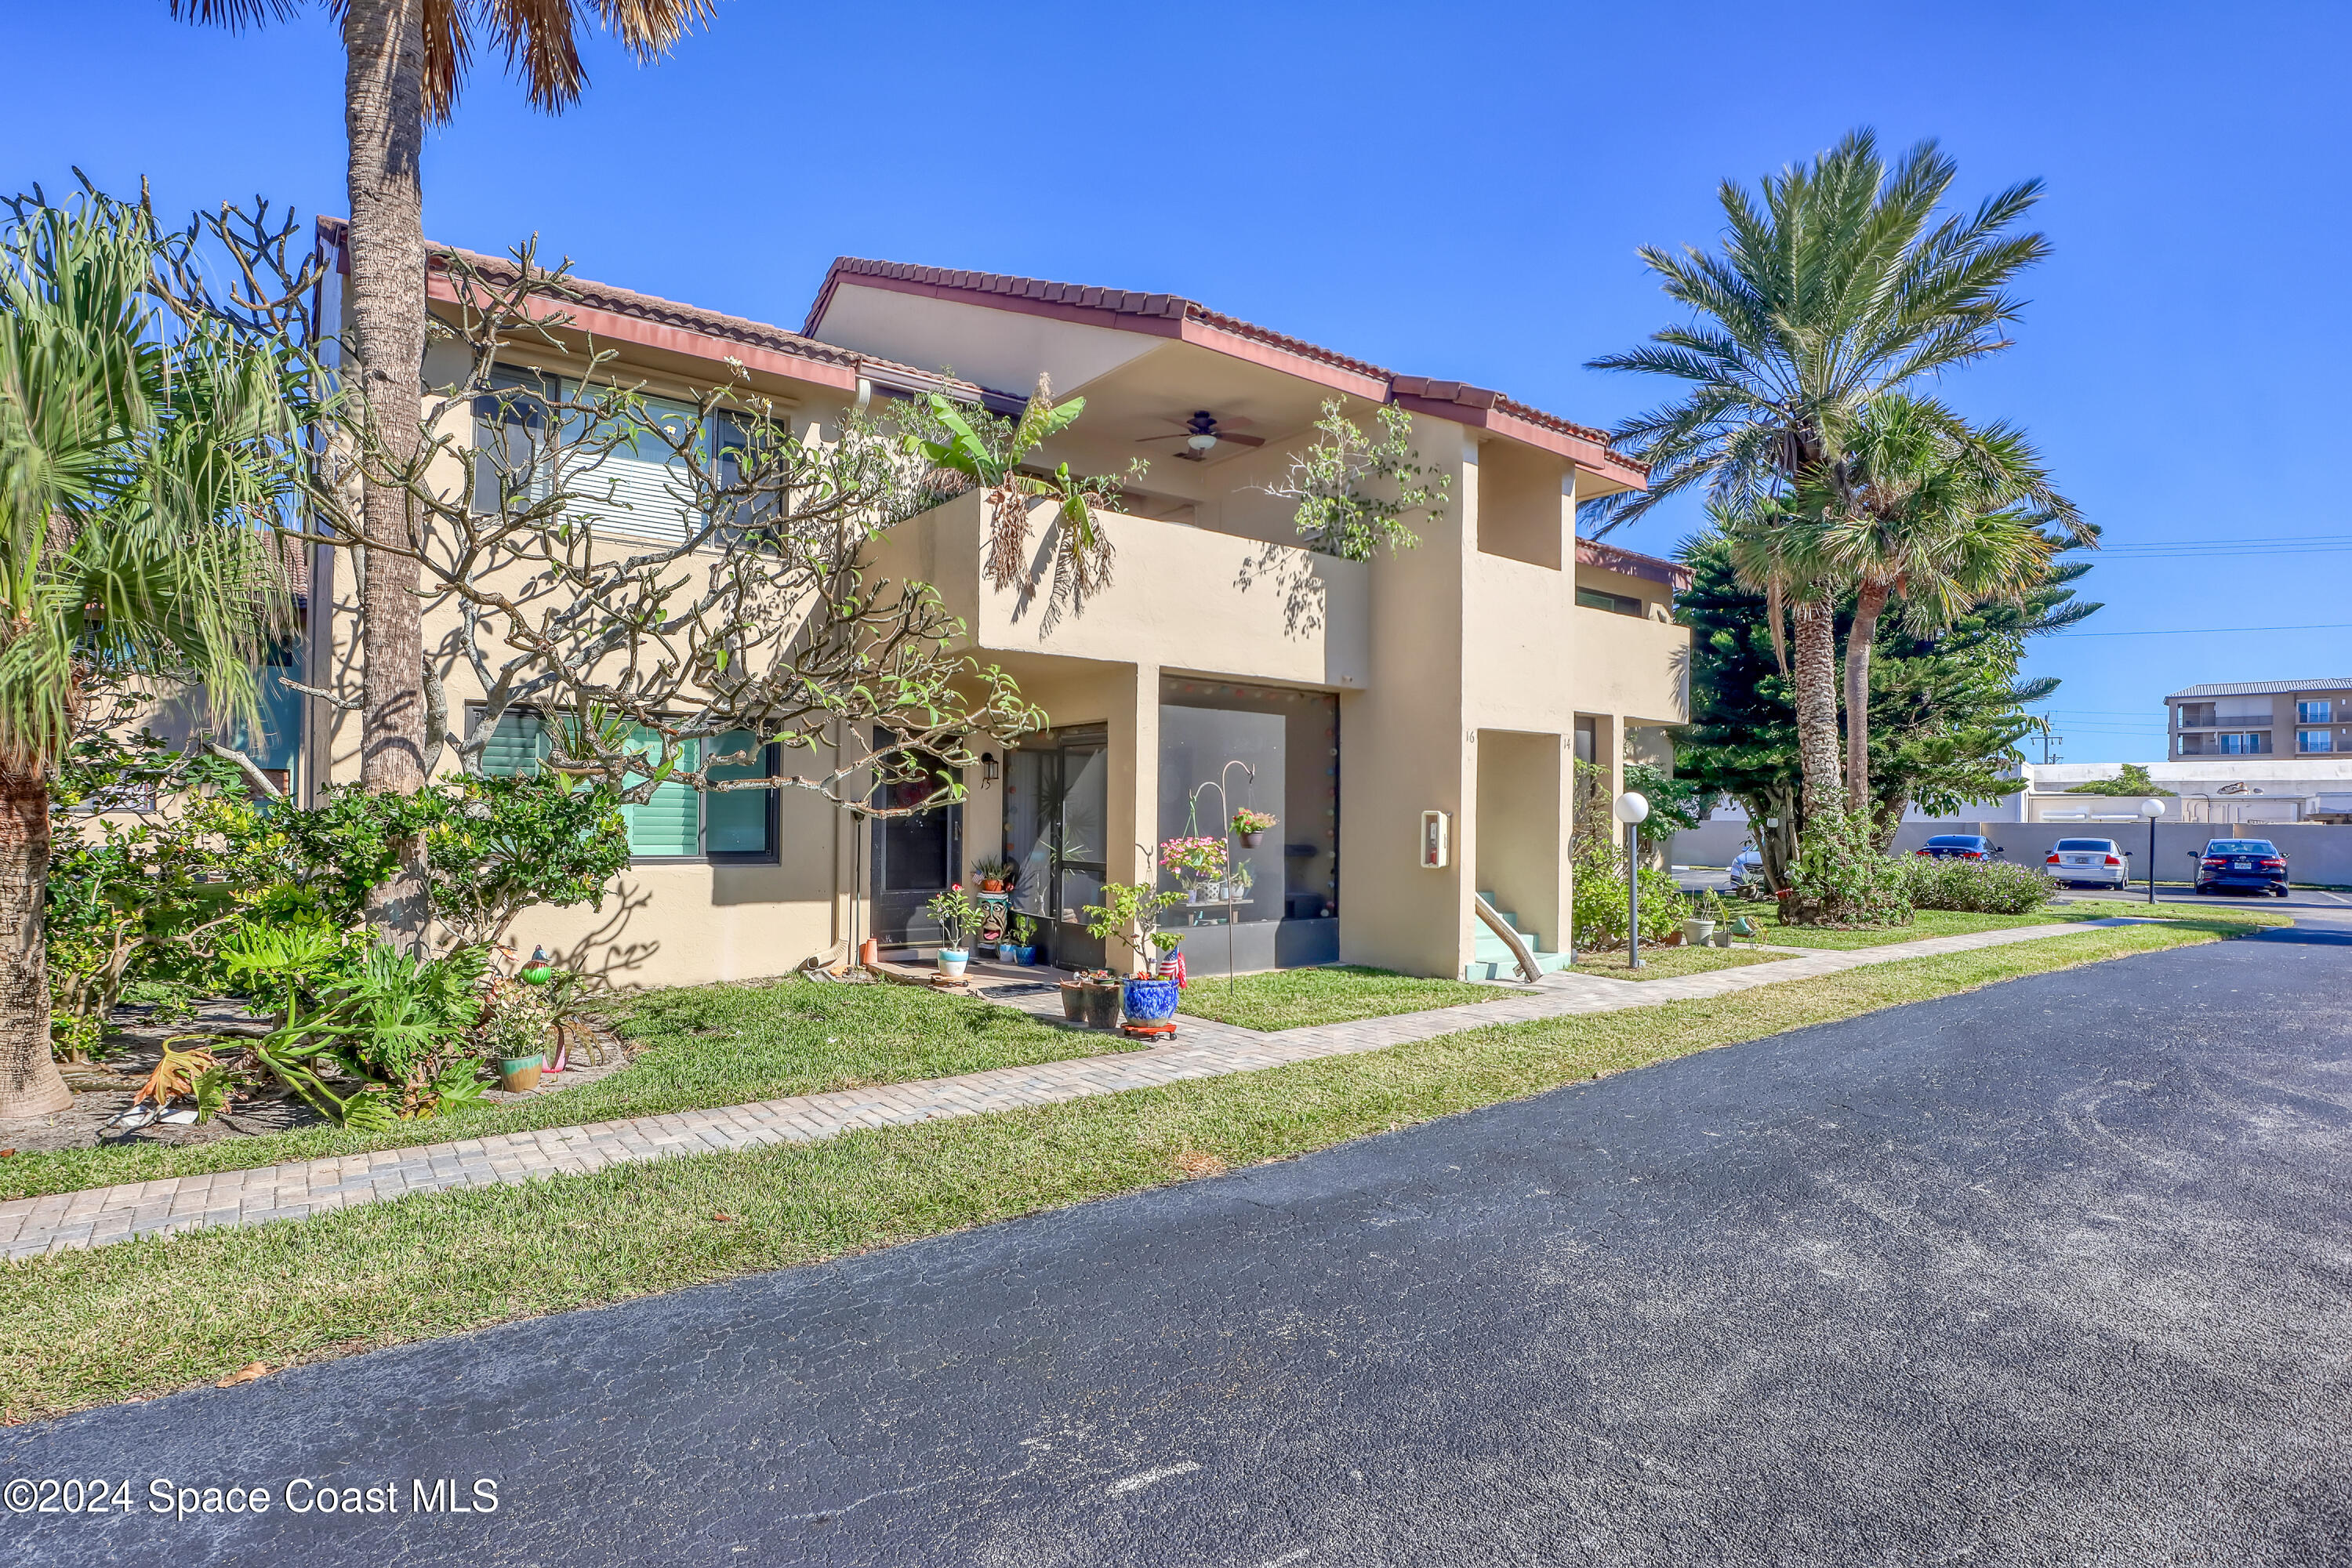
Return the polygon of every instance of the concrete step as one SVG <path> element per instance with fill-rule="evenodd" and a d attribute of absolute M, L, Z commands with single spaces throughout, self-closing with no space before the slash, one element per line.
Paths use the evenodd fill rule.
<path fill-rule="evenodd" d="M 1494 944 L 1491 951 L 1483 943 L 1476 949 L 1473 961 L 1465 966 L 1463 977 L 1468 980 L 1517 980 L 1520 976 L 1516 959 L 1498 939 L 1490 939 Z M 1570 966 L 1570 955 L 1530 949 L 1539 973 L 1554 973 Z"/>

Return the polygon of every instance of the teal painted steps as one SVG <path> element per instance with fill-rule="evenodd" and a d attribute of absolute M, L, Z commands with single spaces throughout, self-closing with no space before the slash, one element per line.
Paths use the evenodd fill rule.
<path fill-rule="evenodd" d="M 1467 980 L 1519 980 L 1519 967 L 1507 943 L 1480 922 L 1475 926 L 1474 958 L 1464 969 L 1463 977 Z M 1515 912 L 1498 910 L 1504 921 L 1526 940 L 1540 973 L 1550 973 L 1569 967 L 1571 958 L 1567 954 L 1538 950 L 1534 935 L 1520 926 Z M 1497 903 L 1492 892 L 1482 892 L 1478 895 L 1492 906 Z"/>

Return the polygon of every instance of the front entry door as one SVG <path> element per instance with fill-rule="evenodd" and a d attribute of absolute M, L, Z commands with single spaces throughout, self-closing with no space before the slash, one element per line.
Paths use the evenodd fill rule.
<path fill-rule="evenodd" d="M 1062 967 L 1092 967 L 1104 963 L 1104 943 L 1085 930 L 1085 908 L 1099 901 L 1107 871 L 1108 739 L 1102 725 L 1064 728 L 1027 738 L 1008 758 L 1004 801 L 1004 855 L 1016 868 L 1012 908 L 1034 919 L 1050 961 Z"/>
<path fill-rule="evenodd" d="M 922 913 L 923 905 L 960 879 L 962 809 L 960 804 L 951 804 L 873 820 L 871 862 L 874 933 L 884 947 L 935 944 L 941 935 L 939 926 Z M 938 794 L 946 782 L 944 776 L 887 785 L 877 792 L 877 804 L 887 807 L 916 805 Z"/>

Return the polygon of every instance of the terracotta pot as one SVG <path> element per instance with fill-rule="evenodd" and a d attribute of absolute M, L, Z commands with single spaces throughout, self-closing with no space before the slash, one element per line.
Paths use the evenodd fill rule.
<path fill-rule="evenodd" d="M 860 966 L 871 966 L 878 963 L 878 939 L 870 936 L 861 940 L 857 952 L 857 962 Z"/>
<path fill-rule="evenodd" d="M 998 893 L 1003 890 L 1004 885 L 1001 879 L 983 879 L 981 884 L 982 891 L 989 893 Z"/>
<path fill-rule="evenodd" d="M 1084 1021 L 1084 999 L 1087 987 L 1077 981 L 1065 981 L 1060 984 L 1060 990 L 1066 1018 L 1070 1021 Z"/>

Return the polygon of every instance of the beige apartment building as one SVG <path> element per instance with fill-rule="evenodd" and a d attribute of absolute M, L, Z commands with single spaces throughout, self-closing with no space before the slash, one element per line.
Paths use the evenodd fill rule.
<path fill-rule="evenodd" d="M 2352 755 L 2352 677 L 2290 680 L 2202 684 L 2167 696 L 2170 759 L 2261 756 L 2326 758 Z"/>
<path fill-rule="evenodd" d="M 1104 883 L 1155 880 L 1155 844 L 1196 821 L 1212 833 L 1241 805 L 1276 813 L 1279 825 L 1242 856 L 1251 886 L 1232 911 L 1176 909 L 1165 923 L 1200 926 L 1202 962 L 1223 965 L 1228 931 L 1242 969 L 1347 960 L 1423 974 L 1489 973 L 1503 946 L 1487 927 L 1499 909 L 1543 955 L 1566 948 L 1572 762 L 1580 755 L 1618 773 L 1627 750 L 1664 752 L 1663 729 L 1685 720 L 1689 637 L 1670 617 L 1680 567 L 1575 535 L 1576 502 L 1643 485 L 1644 475 L 1594 430 L 1474 385 L 1397 374 L 1176 298 L 845 258 L 833 266 L 800 332 L 575 279 L 563 347 L 537 351 L 515 370 L 559 376 L 584 363 L 591 339 L 651 395 L 682 396 L 735 373 L 819 433 L 854 408 L 934 389 L 1008 408 L 1045 373 L 1058 397 L 1085 396 L 1085 416 L 1038 456 L 1080 471 L 1117 472 L 1139 450 L 1153 460 L 1129 511 L 1103 520 L 1118 553 L 1110 584 L 1060 618 L 984 579 L 981 499 L 967 493 L 887 531 L 875 544 L 876 569 L 935 584 L 980 658 L 1009 669 L 1051 724 L 969 772 L 963 804 L 908 816 L 866 820 L 788 791 L 656 800 L 629 811 L 634 863 L 601 910 L 533 910 L 514 933 L 625 984 L 677 984 L 785 973 L 811 957 L 844 957 L 860 934 L 919 950 L 924 900 L 985 858 L 1023 867 L 1013 895 L 1064 965 L 1106 958 L 1077 916 Z M 1268 493 L 1332 397 L 1362 420 L 1384 404 L 1407 409 L 1419 458 L 1451 482 L 1443 517 L 1415 521 L 1420 547 L 1358 563 L 1299 549 L 1291 503 Z M 356 686 L 349 567 L 317 551 L 307 666 L 318 684 Z M 353 721 L 313 699 L 289 751 L 302 788 L 356 777 Z M 446 672 L 453 705 L 478 695 L 456 667 Z"/>

